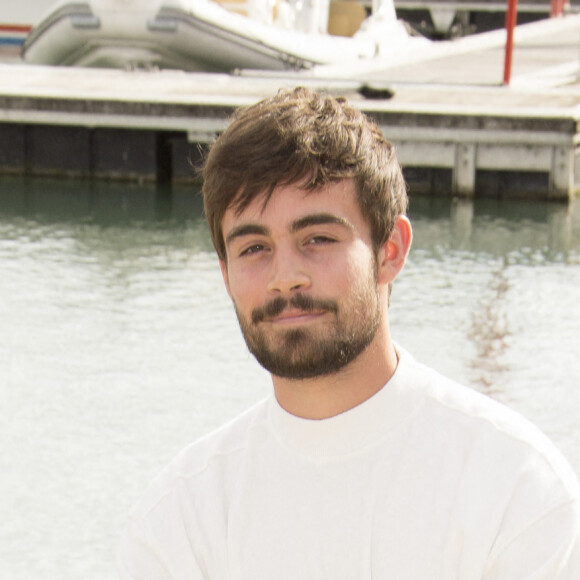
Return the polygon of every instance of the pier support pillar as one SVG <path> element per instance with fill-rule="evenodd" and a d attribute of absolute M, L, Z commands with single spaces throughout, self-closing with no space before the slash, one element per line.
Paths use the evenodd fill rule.
<path fill-rule="evenodd" d="M 574 152 L 573 148 L 565 147 L 554 147 L 552 151 L 552 162 L 549 180 L 549 189 L 548 196 L 552 199 L 567 199 L 572 197 L 574 193 Z"/>
<path fill-rule="evenodd" d="M 459 143 L 456 147 L 456 157 L 453 178 L 453 192 L 457 195 L 467 197 L 473 196 L 475 192 L 476 158 L 476 144 Z"/>

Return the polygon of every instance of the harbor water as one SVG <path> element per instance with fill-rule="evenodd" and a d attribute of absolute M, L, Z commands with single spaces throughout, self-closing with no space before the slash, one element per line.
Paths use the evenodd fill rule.
<path fill-rule="evenodd" d="M 0 181 L 0 549 L 0 577 L 21 580 L 108 580 L 114 578 L 114 550 L 128 510 L 153 476 L 186 444 L 228 420 L 271 392 L 269 377 L 247 353 L 225 290 L 202 215 L 200 198 L 191 186 L 159 191 L 153 186 L 11 179 Z M 392 293 L 391 319 L 395 340 L 420 360 L 523 413 L 548 434 L 580 474 L 580 201 L 568 205 L 537 202 L 412 197 L 410 212 L 415 237 L 409 260 Z"/>

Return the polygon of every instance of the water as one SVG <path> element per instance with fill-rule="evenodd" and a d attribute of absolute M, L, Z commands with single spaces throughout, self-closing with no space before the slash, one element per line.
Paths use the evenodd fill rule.
<path fill-rule="evenodd" d="M 126 513 L 155 473 L 184 445 L 236 415 L 271 391 L 268 376 L 247 353 L 225 291 L 201 213 L 199 198 L 188 188 L 175 188 L 172 199 L 159 200 L 153 187 L 14 180 L 3 179 L 0 188 L 0 578 L 57 580 L 114 579 L 113 554 Z M 480 201 L 476 203 L 415 198 L 410 205 L 415 237 L 409 262 L 393 291 L 391 318 L 395 339 L 419 358 L 447 374 L 510 405 L 537 423 L 560 447 L 580 474 L 580 331 L 580 202 L 568 206 L 539 203 Z"/>

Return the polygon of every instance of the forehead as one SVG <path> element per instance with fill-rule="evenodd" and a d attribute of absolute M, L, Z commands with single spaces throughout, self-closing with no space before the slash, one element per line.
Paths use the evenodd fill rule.
<path fill-rule="evenodd" d="M 244 223 L 256 223 L 271 227 L 286 227 L 297 219 L 306 215 L 314 213 L 331 213 L 344 218 L 351 222 L 353 226 L 360 227 L 367 224 L 361 214 L 356 194 L 354 180 L 348 179 L 313 190 L 307 190 L 297 185 L 281 186 L 277 187 L 267 201 L 265 195 L 258 196 L 241 212 L 237 212 L 231 205 L 226 211 L 222 220 L 222 230 L 225 238 L 229 230 Z"/>

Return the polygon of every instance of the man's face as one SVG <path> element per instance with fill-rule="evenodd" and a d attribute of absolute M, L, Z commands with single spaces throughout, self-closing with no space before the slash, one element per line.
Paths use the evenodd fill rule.
<path fill-rule="evenodd" d="M 336 372 L 356 358 L 373 340 L 381 319 L 381 303 L 376 277 L 376 261 L 371 241 L 370 228 L 360 213 L 352 180 L 345 180 L 314 192 L 307 192 L 295 186 L 279 187 L 264 208 L 262 198 L 258 198 L 238 216 L 229 208 L 222 222 L 227 258 L 221 265 L 227 288 L 233 301 L 243 334 L 249 349 L 259 362 L 275 376 L 297 379 L 311 378 Z"/>

